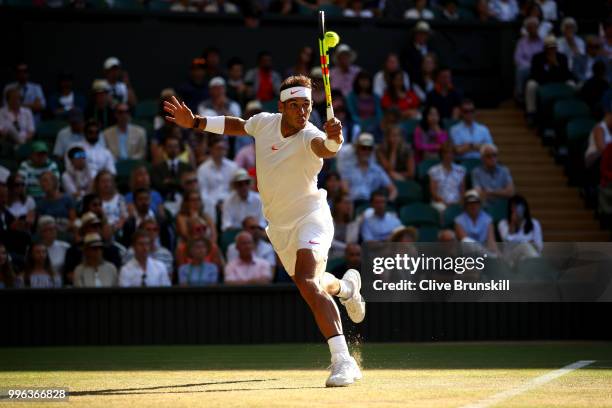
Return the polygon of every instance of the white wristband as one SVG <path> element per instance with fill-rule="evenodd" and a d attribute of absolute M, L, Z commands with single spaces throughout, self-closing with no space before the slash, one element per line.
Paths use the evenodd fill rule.
<path fill-rule="evenodd" d="M 342 143 L 338 144 L 335 140 L 329 138 L 324 141 L 324 145 L 328 150 L 332 152 L 336 152 L 339 151 L 342 145 Z"/>
<path fill-rule="evenodd" d="M 210 116 L 206 118 L 206 126 L 204 130 L 208 132 L 219 134 L 223 134 L 225 126 L 225 116 Z"/>

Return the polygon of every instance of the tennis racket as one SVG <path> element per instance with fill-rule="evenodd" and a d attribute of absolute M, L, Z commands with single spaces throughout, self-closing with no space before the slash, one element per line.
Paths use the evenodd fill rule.
<path fill-rule="evenodd" d="M 334 113 L 332 103 L 332 98 L 330 85 L 329 66 L 329 51 L 328 46 L 326 43 L 325 15 L 324 11 L 319 11 L 318 19 L 319 31 L 319 45 L 321 66 L 324 86 L 326 99 L 326 115 L 328 121 L 334 117 Z"/>

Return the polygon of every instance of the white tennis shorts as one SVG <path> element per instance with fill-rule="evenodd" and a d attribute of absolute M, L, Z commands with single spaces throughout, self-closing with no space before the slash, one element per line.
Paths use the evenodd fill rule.
<path fill-rule="evenodd" d="M 297 254 L 298 249 L 312 249 L 317 263 L 317 268 L 316 275 L 322 274 L 325 270 L 328 254 L 334 235 L 333 220 L 328 206 L 324 205 L 317 210 L 300 220 L 294 228 L 276 228 L 270 224 L 266 229 L 266 232 L 285 269 L 290 276 L 294 276 Z"/>

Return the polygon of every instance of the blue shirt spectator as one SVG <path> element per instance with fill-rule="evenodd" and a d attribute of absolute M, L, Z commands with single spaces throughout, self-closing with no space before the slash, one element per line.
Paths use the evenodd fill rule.
<path fill-rule="evenodd" d="M 382 241 L 387 240 L 396 228 L 402 226 L 402 225 L 396 214 L 392 212 L 386 212 L 387 199 L 383 191 L 379 190 L 372 194 L 371 203 L 373 211 L 371 214 L 365 216 L 361 229 L 362 240 L 366 242 L 369 241 Z"/>
<path fill-rule="evenodd" d="M 458 239 L 463 242 L 471 242 L 479 244 L 488 250 L 493 252 L 497 252 L 497 246 L 495 240 L 492 217 L 482 210 L 480 195 L 477 190 L 473 189 L 467 191 L 464 196 L 464 211 L 455 218 L 455 232 Z"/>
<path fill-rule="evenodd" d="M 472 182 L 473 188 L 477 190 L 482 198 L 486 200 L 488 204 L 499 199 L 509 199 L 514 193 L 514 184 L 509 169 L 505 166 L 498 164 L 497 159 L 498 150 L 496 146 L 491 144 L 486 144 L 481 147 L 482 164 L 472 171 Z"/>
<path fill-rule="evenodd" d="M 161 195 L 158 191 L 151 189 L 150 192 L 151 201 L 150 205 L 150 209 L 153 213 L 157 214 L 160 207 L 164 202 L 164 201 Z M 132 190 L 131 192 L 126 193 L 124 197 L 126 204 L 133 204 L 134 200 Z"/>
<path fill-rule="evenodd" d="M 468 100 L 464 100 L 461 105 L 461 110 L 462 120 L 450 129 L 450 138 L 455 147 L 456 154 L 456 158 L 460 160 L 467 159 L 480 159 L 480 147 L 485 144 L 493 144 L 493 140 L 488 128 L 474 120 L 475 107 L 472 101 Z"/>
<path fill-rule="evenodd" d="M 28 65 L 24 63 L 21 63 L 16 66 L 16 81 L 6 85 L 3 92 L 3 102 L 6 102 L 6 94 L 8 90 L 17 87 L 20 92 L 22 105 L 32 110 L 36 123 L 38 123 L 41 119 L 40 114 L 46 107 L 46 102 L 43 90 L 40 84 L 29 82 L 29 72 Z"/>
<path fill-rule="evenodd" d="M 468 237 L 484 245 L 487 241 L 488 228 L 492 225 L 492 218 L 484 210 L 480 210 L 475 219 L 471 218 L 465 211 L 455 218 L 455 223 L 463 229 Z"/>
<path fill-rule="evenodd" d="M 202 286 L 218 283 L 219 274 L 217 265 L 209 262 L 202 262 L 202 263 L 195 265 L 191 263 L 185 264 L 180 267 L 178 271 L 178 279 L 180 285 L 193 286 Z"/>

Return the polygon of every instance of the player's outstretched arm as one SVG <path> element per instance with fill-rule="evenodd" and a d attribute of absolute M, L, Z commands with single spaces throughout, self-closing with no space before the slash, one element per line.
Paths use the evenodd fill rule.
<path fill-rule="evenodd" d="M 177 98 L 173 96 L 170 101 L 164 101 L 164 109 L 168 114 L 166 120 L 184 128 L 195 129 L 221 134 L 239 136 L 247 135 L 245 128 L 246 121 L 240 118 L 226 116 L 224 117 L 203 117 L 193 114 L 184 102 L 179 102 Z"/>

